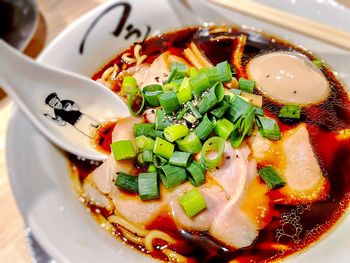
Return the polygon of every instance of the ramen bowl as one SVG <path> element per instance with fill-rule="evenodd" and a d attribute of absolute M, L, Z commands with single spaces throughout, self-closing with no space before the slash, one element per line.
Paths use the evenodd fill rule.
<path fill-rule="evenodd" d="M 7 143 L 7 162 L 11 183 L 18 205 L 23 216 L 27 221 L 39 243 L 48 253 L 53 258 L 59 262 L 91 262 L 113 260 L 129 262 L 153 262 L 157 260 L 139 252 L 112 236 L 97 223 L 81 203 L 75 192 L 74 185 L 71 180 L 66 155 L 35 129 L 17 108 L 14 107 L 8 128 Z M 322 58 L 332 67 L 345 86 L 349 86 L 350 77 L 347 71 L 349 60 L 345 59 L 350 53 L 298 34 L 215 6 L 193 2 L 195 14 L 184 6 L 171 6 L 167 1 L 155 0 L 145 2 L 136 0 L 123 2 L 111 1 L 98 7 L 74 23 L 52 42 L 39 58 L 40 62 L 67 69 L 90 77 L 117 54 L 131 45 L 134 41 L 141 41 L 145 38 L 188 26 L 211 22 L 237 25 L 277 35 L 303 48 L 312 50 L 313 53 Z M 350 219 L 345 214 L 334 227 L 317 242 L 301 253 L 285 258 L 289 262 L 306 262 L 310 261 L 327 262 L 329 257 L 340 262 L 346 262 L 350 244 L 344 233 L 350 232 Z M 309 6 L 317 13 L 320 9 L 329 16 L 315 17 L 319 19 L 337 15 L 326 4 L 320 5 L 315 2 L 314 6 Z M 345 17 L 348 10 L 338 9 Z M 186 20 L 182 15 L 186 13 Z"/>

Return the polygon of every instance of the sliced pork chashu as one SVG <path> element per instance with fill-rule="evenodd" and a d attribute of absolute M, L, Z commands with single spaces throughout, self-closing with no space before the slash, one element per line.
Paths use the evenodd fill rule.
<path fill-rule="evenodd" d="M 298 126 L 284 133 L 280 141 L 271 141 L 264 138 L 256 131 L 248 141 L 251 147 L 253 153 L 253 157 L 260 163 L 273 165 L 278 170 L 282 178 L 286 181 L 286 185 L 277 191 L 281 196 L 275 201 L 281 203 L 312 202 L 323 198 L 327 191 L 327 180 L 323 175 L 319 164 L 314 154 L 307 129 L 303 123 Z"/>

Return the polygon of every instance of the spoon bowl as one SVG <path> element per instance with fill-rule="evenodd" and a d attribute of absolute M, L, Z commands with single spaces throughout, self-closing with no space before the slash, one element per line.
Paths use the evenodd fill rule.
<path fill-rule="evenodd" d="M 20 108 L 37 128 L 54 143 L 65 150 L 78 156 L 93 160 L 103 160 L 107 158 L 106 154 L 98 151 L 92 142 L 95 134 L 102 122 L 109 120 L 129 116 L 129 111 L 123 100 L 110 90 L 97 82 L 74 73 L 40 64 L 16 51 L 0 39 L 0 52 L 1 56 L 0 65 L 0 84 Z"/>

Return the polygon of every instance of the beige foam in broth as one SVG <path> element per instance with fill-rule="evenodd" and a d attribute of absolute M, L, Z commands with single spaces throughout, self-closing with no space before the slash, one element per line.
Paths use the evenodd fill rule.
<path fill-rule="evenodd" d="M 247 72 L 250 78 L 256 81 L 258 88 L 266 95 L 272 99 L 284 103 L 301 105 L 314 104 L 324 100 L 328 97 L 330 90 L 328 81 L 320 70 L 315 66 L 303 55 L 292 52 L 274 52 L 259 56 L 251 60 L 247 68 Z"/>

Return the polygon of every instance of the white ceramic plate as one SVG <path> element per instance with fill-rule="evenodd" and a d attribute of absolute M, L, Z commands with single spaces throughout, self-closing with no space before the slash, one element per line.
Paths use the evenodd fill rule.
<path fill-rule="evenodd" d="M 102 229 L 85 210 L 76 197 L 70 181 L 66 161 L 60 150 L 45 139 L 27 120 L 19 110 L 14 109 L 8 128 L 7 143 L 7 164 L 12 186 L 20 209 L 41 246 L 58 262 L 106 262 L 111 260 L 115 262 L 154 262 L 153 259 L 134 250 L 114 238 Z M 345 58 L 350 55 L 345 51 L 280 28 L 219 8 L 203 4 L 199 1 L 190 1 L 197 13 L 189 15 L 189 11 L 184 9 L 173 0 L 172 9 L 167 1 L 161 0 L 130 0 L 125 2 L 130 4 L 131 9 L 126 21 L 118 35 L 116 31 L 122 13 L 126 10 L 115 1 L 108 2 L 89 13 L 74 23 L 66 30 L 44 51 L 39 60 L 43 63 L 51 64 L 89 76 L 120 51 L 136 40 L 135 35 L 125 40 L 129 28 L 140 30 L 140 40 L 146 33 L 149 25 L 151 35 L 203 21 L 223 22 L 248 25 L 280 36 L 295 43 L 309 48 L 328 61 L 331 66 L 338 71 L 345 83 L 350 83 L 349 70 L 350 60 Z M 344 233 L 350 233 L 350 218 L 346 217 L 330 234 L 305 252 L 287 259 L 291 262 L 328 262 L 330 257 L 337 262 L 348 262 L 348 251 L 350 240 Z M 299 1 L 277 1 L 280 8 L 292 10 L 326 22 L 336 20 L 339 27 L 348 28 L 350 16 L 350 11 L 339 6 L 334 5 L 334 1 L 309 1 L 307 6 Z M 87 31 L 91 32 L 86 36 L 83 52 L 80 54 L 82 40 Z M 88 29 L 99 16 L 100 18 L 93 28 Z"/>

